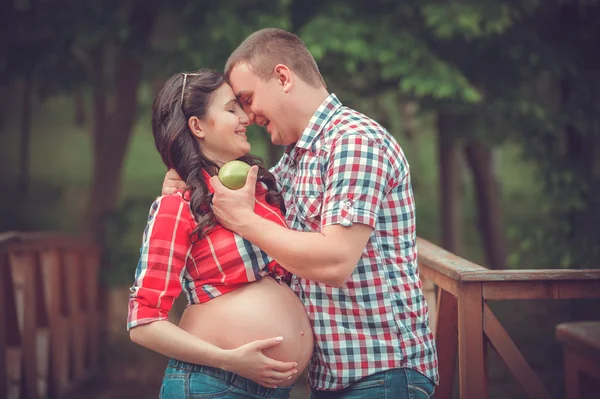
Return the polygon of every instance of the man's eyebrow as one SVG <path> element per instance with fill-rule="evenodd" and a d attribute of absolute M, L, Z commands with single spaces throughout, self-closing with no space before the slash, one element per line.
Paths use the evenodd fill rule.
<path fill-rule="evenodd" d="M 236 96 L 238 99 L 245 95 L 249 94 L 249 91 L 247 90 L 243 90 L 239 91 L 236 95 Z"/>

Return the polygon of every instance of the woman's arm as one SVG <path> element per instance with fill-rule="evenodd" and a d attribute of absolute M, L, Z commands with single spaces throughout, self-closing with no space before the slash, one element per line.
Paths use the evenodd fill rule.
<path fill-rule="evenodd" d="M 181 283 L 191 245 L 189 236 L 194 227 L 193 217 L 190 212 L 188 203 L 176 194 L 157 199 L 151 208 L 142 244 L 141 255 L 136 271 L 136 278 L 130 294 L 128 321 L 128 327 L 132 341 L 154 351 L 176 359 L 196 364 L 200 364 L 232 371 L 265 386 L 272 387 L 286 380 L 294 372 L 296 364 L 292 362 L 285 363 L 274 360 L 263 355 L 262 350 L 281 343 L 276 338 L 253 342 L 233 350 L 223 350 L 196 337 L 168 321 L 168 315 L 175 299 L 181 292 Z"/>
<path fill-rule="evenodd" d="M 168 321 L 161 320 L 130 329 L 130 337 L 133 342 L 169 357 L 195 364 L 200 364 L 222 369 L 236 373 L 267 387 L 274 387 L 288 380 L 295 373 L 297 364 L 293 362 L 280 362 L 265 356 L 261 351 L 277 345 L 283 341 L 281 337 L 252 342 L 232 350 L 224 350 L 200 339 Z"/>

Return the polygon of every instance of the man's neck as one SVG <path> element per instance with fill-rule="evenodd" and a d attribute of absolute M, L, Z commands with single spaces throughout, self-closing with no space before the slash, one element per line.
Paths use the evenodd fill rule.
<path fill-rule="evenodd" d="M 302 133 L 309 123 L 315 113 L 329 95 L 329 93 L 325 87 L 317 88 L 307 86 L 297 93 L 297 114 L 298 118 L 296 118 L 298 130 L 298 139 L 301 137 Z"/>

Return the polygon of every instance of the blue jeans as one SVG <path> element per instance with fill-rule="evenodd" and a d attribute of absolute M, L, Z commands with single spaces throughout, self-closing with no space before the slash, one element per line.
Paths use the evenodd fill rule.
<path fill-rule="evenodd" d="M 311 390 L 310 399 L 415 399 L 432 399 L 434 396 L 434 385 L 429 378 L 412 369 L 401 368 L 399 369 L 392 369 L 374 374 L 357 381 L 344 389 L 336 391 L 325 391 Z"/>
<path fill-rule="evenodd" d="M 160 394 L 160 399 L 202 399 L 206 398 L 247 399 L 262 399 L 266 398 L 285 399 L 289 397 L 292 387 L 276 388 L 267 388 L 234 373 L 211 367 L 192 364 L 176 360 L 170 359 L 162 384 Z"/>

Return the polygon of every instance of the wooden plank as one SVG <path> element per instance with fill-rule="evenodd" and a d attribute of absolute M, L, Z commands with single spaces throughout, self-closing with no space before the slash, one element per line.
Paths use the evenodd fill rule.
<path fill-rule="evenodd" d="M 585 270 L 559 269 L 514 270 L 486 270 L 465 272 L 461 273 L 461 281 L 476 281 L 480 282 L 489 281 L 555 281 L 578 280 L 595 280 L 600 281 L 600 270 L 591 269 Z"/>
<path fill-rule="evenodd" d="M 0 397 L 8 397 L 7 362 L 6 356 L 7 338 L 7 331 L 9 323 L 13 320 L 8 320 L 8 313 L 7 309 L 8 303 L 7 296 L 12 290 L 9 291 L 9 285 L 11 282 L 12 278 L 9 272 L 9 265 L 6 256 L 0 255 Z"/>
<path fill-rule="evenodd" d="M 596 358 L 583 351 L 578 347 L 574 347 L 568 344 L 564 345 L 564 365 L 565 387 L 566 398 L 596 398 L 600 389 L 600 364 Z"/>
<path fill-rule="evenodd" d="M 13 275 L 13 281 L 15 292 L 18 324 L 22 339 L 24 393 L 26 399 L 37 399 L 37 346 L 36 305 L 34 279 L 35 253 L 31 252 L 23 253 L 11 253 L 9 257 L 11 268 Z"/>
<path fill-rule="evenodd" d="M 563 281 L 520 281 L 483 282 L 483 295 L 486 300 L 510 300 L 533 299 L 575 299 L 600 298 L 600 280 L 567 280 Z"/>
<path fill-rule="evenodd" d="M 4 308 L 4 318 L 6 324 L 3 328 L 5 335 L 5 346 L 1 348 L 4 356 L 5 354 L 6 392 L 6 397 L 10 399 L 21 399 L 22 373 L 22 349 L 21 344 L 22 342 L 18 324 L 17 308 L 15 292 L 13 282 L 12 271 L 8 254 L 0 254 L 0 256 L 4 265 L 3 270 L 4 272 L 2 277 Z"/>
<path fill-rule="evenodd" d="M 572 322 L 562 323 L 556 326 L 556 339 L 559 341 L 579 349 L 590 356 L 596 358 L 600 365 L 600 321 L 582 321 L 580 322 Z"/>
<path fill-rule="evenodd" d="M 435 270 L 442 274 L 455 280 L 459 280 L 462 274 L 468 272 L 486 271 L 487 269 L 481 266 L 466 260 L 422 238 L 417 238 L 417 244 L 419 256 L 419 263 L 427 267 Z"/>
<path fill-rule="evenodd" d="M 61 397 L 66 391 L 68 384 L 68 363 L 67 350 L 69 343 L 64 321 L 66 309 L 64 307 L 66 292 L 64 285 L 64 272 L 61 265 L 61 257 L 59 249 L 45 250 L 40 254 L 41 266 L 41 275 L 43 276 L 46 298 L 46 307 L 49 321 L 50 331 L 50 342 L 51 364 L 49 383 L 49 390 L 54 397 Z"/>
<path fill-rule="evenodd" d="M 565 397 L 568 399 L 576 399 L 581 398 L 581 388 L 579 383 L 580 379 L 579 376 L 580 372 L 578 359 L 576 354 L 572 351 L 567 348 L 564 348 L 564 358 L 563 362 L 565 383 Z"/>
<path fill-rule="evenodd" d="M 88 314 L 88 320 L 89 332 L 88 336 L 89 350 L 89 365 L 91 372 L 95 372 L 99 366 L 99 349 L 100 345 L 99 336 L 100 311 L 98 303 L 98 294 L 99 278 L 98 274 L 99 268 L 99 254 L 96 251 L 92 252 L 88 252 L 85 258 L 86 262 L 84 267 L 87 272 L 86 274 L 87 278 L 86 283 L 87 305 L 86 313 Z"/>
<path fill-rule="evenodd" d="M 458 303 L 458 340 L 460 395 L 461 399 L 486 399 L 488 396 L 485 373 L 484 344 L 483 329 L 483 308 L 482 287 L 480 283 L 469 283 L 460 285 L 457 297 Z"/>
<path fill-rule="evenodd" d="M 0 253 L 23 252 L 34 252 L 44 250 L 60 249 L 83 250 L 88 250 L 93 251 L 97 247 L 92 241 L 83 239 L 80 237 L 68 236 L 60 233 L 50 232 L 9 232 L 4 235 L 0 235 Z"/>
<path fill-rule="evenodd" d="M 64 261 L 67 280 L 67 286 L 66 288 L 69 305 L 71 324 L 70 335 L 72 338 L 74 382 L 79 382 L 83 380 L 86 374 L 85 361 L 85 326 L 82 321 L 81 296 L 81 289 L 80 280 L 81 266 L 78 254 L 73 251 L 68 251 L 65 255 Z"/>
<path fill-rule="evenodd" d="M 531 368 L 508 334 L 504 329 L 487 304 L 484 304 L 484 331 L 489 340 L 530 399 L 551 399 L 550 395 L 535 372 Z"/>
<path fill-rule="evenodd" d="M 40 398 L 46 398 L 48 395 L 50 347 L 50 339 L 49 322 L 47 310 L 46 293 L 46 288 L 42 278 L 41 261 L 40 254 L 35 252 L 34 259 L 34 267 L 33 278 L 36 306 L 35 305 L 36 321 L 36 345 L 37 383 L 36 382 L 37 393 Z"/>
<path fill-rule="evenodd" d="M 452 399 L 454 378 L 456 365 L 458 341 L 458 307 L 457 298 L 448 292 L 441 290 L 438 296 L 438 304 L 437 327 L 435 331 L 436 342 L 438 357 L 438 367 L 440 379 L 439 385 L 436 389 L 436 398 L 441 399 Z"/>
<path fill-rule="evenodd" d="M 430 280 L 436 285 L 443 290 L 451 293 L 456 296 L 458 292 L 458 281 L 451 278 L 443 274 L 437 270 L 429 267 L 420 263 L 419 266 L 419 270 L 420 276 L 424 279 Z"/>

